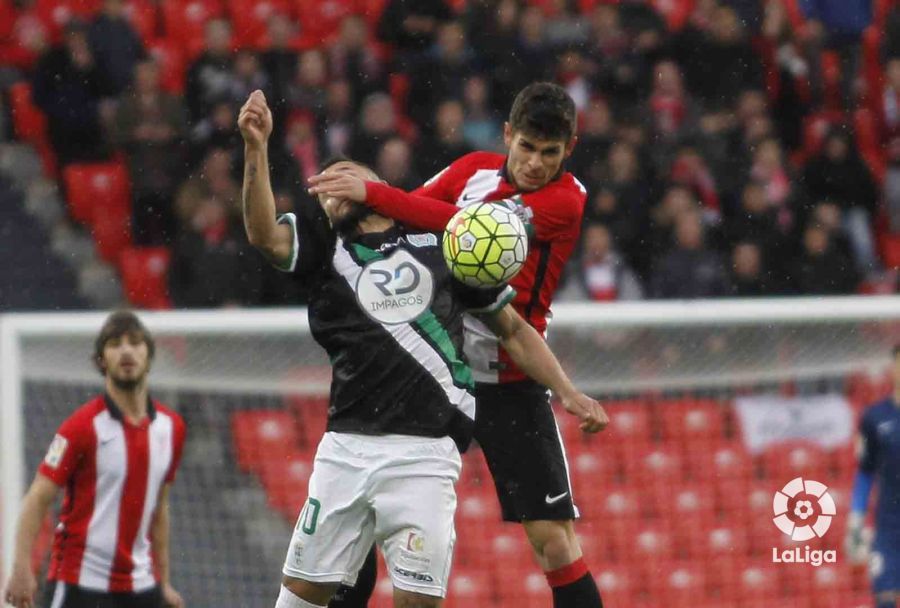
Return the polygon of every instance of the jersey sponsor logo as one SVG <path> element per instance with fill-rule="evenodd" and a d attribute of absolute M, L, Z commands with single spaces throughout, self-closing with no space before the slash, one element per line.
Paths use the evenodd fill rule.
<path fill-rule="evenodd" d="M 434 280 L 431 270 L 417 260 L 407 250 L 399 249 L 388 258 L 371 262 L 363 268 L 356 285 L 356 294 L 361 307 L 369 317 L 380 323 L 390 325 L 412 322 L 429 309 L 434 293 Z"/>
<path fill-rule="evenodd" d="M 56 434 L 49 447 L 44 460 L 47 465 L 52 468 L 57 468 L 61 462 L 67 450 L 68 444 L 68 440 L 64 437 L 62 435 Z"/>
<path fill-rule="evenodd" d="M 429 583 L 434 582 L 434 578 L 430 574 L 417 572 L 405 569 L 395 565 L 394 572 L 404 577 L 410 578 L 418 582 L 427 582 Z"/>
<path fill-rule="evenodd" d="M 885 436 L 891 433 L 894 429 L 895 425 L 895 421 L 891 420 L 879 423 L 876 428 L 879 435 Z"/>
<path fill-rule="evenodd" d="M 421 248 L 424 247 L 434 247 L 438 246 L 438 240 L 436 235 L 431 233 L 425 233 L 423 234 L 410 234 L 406 235 L 406 239 L 409 244 L 415 247 Z"/>
<path fill-rule="evenodd" d="M 550 505 L 554 504 L 558 502 L 567 496 L 569 493 L 568 491 L 561 494 L 551 497 L 548 493 L 545 497 L 546 504 Z"/>

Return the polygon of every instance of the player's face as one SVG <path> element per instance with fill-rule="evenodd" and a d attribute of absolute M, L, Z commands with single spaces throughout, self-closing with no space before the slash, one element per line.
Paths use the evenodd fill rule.
<path fill-rule="evenodd" d="M 362 205 L 345 198 L 326 196 L 319 194 L 319 202 L 333 226 L 338 227 L 346 217 L 350 215 Z M 378 180 L 377 176 L 370 170 L 353 162 L 341 161 L 328 167 L 322 174 L 341 174 L 350 175 L 365 180 Z"/>
<path fill-rule="evenodd" d="M 106 374 L 119 389 L 131 390 L 144 382 L 149 371 L 150 358 L 147 343 L 142 335 L 137 332 L 133 332 L 109 339 L 104 346 L 103 353 L 103 363 Z"/>
<path fill-rule="evenodd" d="M 514 186 L 522 191 L 528 192 L 540 189 L 556 177 L 565 159 L 569 157 L 575 144 L 575 138 L 568 142 L 561 140 L 544 140 L 528 136 L 520 131 L 513 131 L 510 125 L 506 123 L 504 129 L 504 138 L 508 151 L 507 170 Z"/>

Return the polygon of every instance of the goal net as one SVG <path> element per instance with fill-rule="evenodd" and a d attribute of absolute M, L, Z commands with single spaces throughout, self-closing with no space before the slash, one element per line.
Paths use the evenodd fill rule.
<path fill-rule="evenodd" d="M 900 341 L 900 297 L 877 297 L 557 306 L 550 332 L 551 346 L 581 389 L 604 401 L 613 423 L 600 436 L 582 436 L 574 419 L 556 410 L 581 517 L 576 529 L 607 606 L 767 606 L 793 599 L 838 606 L 866 605 L 868 591 L 865 568 L 850 566 L 842 547 L 853 468 L 853 430 L 863 406 L 890 393 L 889 350 Z M 304 310 L 142 313 L 158 344 L 151 380 L 152 395 L 177 410 L 188 424 L 188 441 L 172 496 L 172 581 L 191 606 L 273 606 L 290 533 L 303 502 L 315 448 L 325 426 L 330 373 L 327 358 L 311 338 Z M 60 422 L 101 388 L 101 379 L 90 362 L 91 345 L 105 314 L 0 315 L 0 498 L 2 505 L 3 572 L 7 573 L 19 501 Z M 491 480 L 477 446 L 464 456 L 464 473 L 458 485 L 457 544 L 448 606 L 549 606 L 549 591 L 519 527 L 502 523 Z M 796 476 L 824 483 L 837 507 L 829 529 L 801 542 L 773 524 L 773 496 Z M 390 585 L 382 566 L 373 606 L 390 606 Z M 33 560 L 36 568 L 44 568 L 51 530 L 46 527 Z M 821 556 L 822 565 L 783 562 L 796 548 L 807 562 Z M 835 564 L 827 560 L 829 549 L 836 552 Z"/>

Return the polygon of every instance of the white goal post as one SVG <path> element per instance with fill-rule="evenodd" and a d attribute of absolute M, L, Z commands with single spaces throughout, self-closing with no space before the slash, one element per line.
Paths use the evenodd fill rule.
<path fill-rule="evenodd" d="M 762 384 L 886 369 L 891 345 L 900 342 L 900 296 L 801 298 L 556 305 L 550 331 L 551 345 L 580 388 L 598 396 L 631 394 L 646 390 L 667 391 L 712 389 Z M 156 391 L 185 390 L 279 395 L 328 393 L 327 357 L 312 341 L 305 309 L 140 312 L 157 341 L 158 353 L 150 384 Z M 101 378 L 90 365 L 90 348 L 107 313 L 0 314 L 0 533 L 3 551 L 0 572 L 8 572 L 20 499 L 33 470 L 26 470 L 26 442 L 45 442 L 50 438 L 26 436 L 26 383 L 100 385 Z"/>

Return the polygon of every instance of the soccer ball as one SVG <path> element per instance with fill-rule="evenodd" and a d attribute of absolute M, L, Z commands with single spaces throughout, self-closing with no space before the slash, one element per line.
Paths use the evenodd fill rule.
<path fill-rule="evenodd" d="M 495 287 L 507 283 L 520 271 L 526 259 L 528 248 L 526 228 L 521 219 L 502 203 L 491 203 L 487 202 L 465 207 L 455 214 L 446 227 L 443 238 L 443 250 L 445 261 L 456 279 L 469 286 L 483 288 Z"/>

